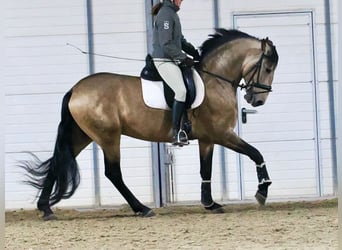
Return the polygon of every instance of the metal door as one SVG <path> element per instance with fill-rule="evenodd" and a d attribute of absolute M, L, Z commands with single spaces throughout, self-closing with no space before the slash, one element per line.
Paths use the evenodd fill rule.
<path fill-rule="evenodd" d="M 273 88 L 265 105 L 254 109 L 244 101 L 242 92 L 240 93 L 239 101 L 240 117 L 238 127 L 238 133 L 242 138 L 256 147 L 264 156 L 273 183 L 269 194 L 270 198 L 295 197 L 307 197 L 321 195 L 320 155 L 319 144 L 317 101 L 317 89 L 315 67 L 315 45 L 312 24 L 314 15 L 310 12 L 293 13 L 239 14 L 234 15 L 234 27 L 260 38 L 269 37 L 276 45 L 279 56 L 279 62 L 274 79 Z M 257 183 L 254 163 L 247 157 L 239 155 L 239 185 L 241 199 L 248 199 L 253 197 L 256 189 Z"/>

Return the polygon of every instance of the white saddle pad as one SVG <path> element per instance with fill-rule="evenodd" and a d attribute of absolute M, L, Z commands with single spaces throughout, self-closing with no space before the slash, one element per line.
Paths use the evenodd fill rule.
<path fill-rule="evenodd" d="M 148 107 L 167 110 L 171 110 L 170 109 L 167 104 L 164 95 L 164 90 L 163 83 L 160 81 L 154 81 L 146 80 L 141 78 L 143 98 L 145 103 Z M 203 101 L 205 93 L 205 90 L 203 82 L 200 76 L 197 71 L 193 70 L 193 75 L 195 84 L 196 92 L 196 96 L 194 101 L 192 105 L 191 104 L 191 109 L 193 109 L 199 106 Z"/>

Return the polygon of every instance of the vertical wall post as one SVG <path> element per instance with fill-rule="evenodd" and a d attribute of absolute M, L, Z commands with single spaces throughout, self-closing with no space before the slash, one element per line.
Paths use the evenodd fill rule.
<path fill-rule="evenodd" d="M 338 157 L 337 161 L 338 165 L 338 198 L 339 230 L 338 236 L 339 242 L 339 246 L 342 247 L 342 228 L 341 224 L 342 218 L 342 117 L 340 114 L 338 117 L 337 143 Z M 338 94 L 337 92 L 338 100 L 338 112 L 341 113 L 342 109 L 342 50 L 339 46 L 338 55 L 338 87 Z M 339 35 L 338 40 L 338 44 L 342 44 L 342 3 L 340 0 L 338 3 L 338 33 Z"/>
<path fill-rule="evenodd" d="M 5 9 L 3 6 L 0 10 L 0 58 L 3 60 L 0 60 L 0 83 L 1 81 L 0 88 L 0 132 L 1 130 L 0 137 L 0 249 L 4 249 L 5 229 L 4 231 L 5 225 L 5 176 L 4 178 L 5 172 L 5 137 L 4 133 L 5 129 L 5 119 L 6 121 L 5 112 L 5 102 L 4 73 L 5 69 L 4 68 L 6 63 L 5 50 L 5 39 L 4 35 L 5 33 L 5 29 L 4 25 L 5 19 L 4 15 L 5 13 Z"/>
<path fill-rule="evenodd" d="M 95 72 L 94 55 L 94 42 L 93 23 L 92 2 L 92 0 L 87 0 L 87 28 L 88 52 L 88 62 L 89 74 L 94 74 Z M 92 144 L 93 161 L 94 189 L 94 204 L 95 206 L 99 206 L 101 205 L 100 196 L 100 189 L 99 168 L 98 151 L 98 147 L 97 145 L 94 141 Z"/>
<path fill-rule="evenodd" d="M 327 53 L 326 51 L 327 61 L 327 72 L 328 80 L 327 78 L 328 86 L 329 99 L 330 121 L 330 127 L 331 147 L 332 157 L 333 179 L 333 184 L 335 195 L 337 192 L 338 187 L 337 180 L 337 160 L 336 137 L 336 128 L 335 124 L 336 120 L 335 113 L 334 82 L 333 68 L 332 49 L 331 29 L 330 6 L 330 0 L 325 0 L 325 12 L 326 34 L 326 47 Z"/>
<path fill-rule="evenodd" d="M 214 26 L 215 28 L 219 28 L 219 0 L 213 0 L 213 4 L 214 18 Z"/>

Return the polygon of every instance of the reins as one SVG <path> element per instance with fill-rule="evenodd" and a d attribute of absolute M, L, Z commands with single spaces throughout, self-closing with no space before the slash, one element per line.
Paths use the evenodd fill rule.
<path fill-rule="evenodd" d="M 203 73 L 205 73 L 209 75 L 224 81 L 229 83 L 233 85 L 233 86 L 237 85 L 237 86 L 242 88 L 243 87 L 245 86 L 241 85 L 240 85 L 238 81 L 233 81 L 224 77 L 208 71 L 197 68 L 197 70 Z"/>
<path fill-rule="evenodd" d="M 265 57 L 265 54 L 263 53 L 258 61 L 246 74 L 247 75 L 253 71 L 252 75 L 247 83 L 248 84 L 240 84 L 239 81 L 235 80 L 231 80 L 222 76 L 216 74 L 208 71 L 204 70 L 198 68 L 197 70 L 224 81 L 229 83 L 240 88 L 241 89 L 248 89 L 252 87 L 263 89 L 265 91 L 253 92 L 256 94 L 271 92 L 272 91 L 272 87 L 265 84 L 259 83 L 260 74 L 262 62 L 264 57 Z M 257 78 L 257 82 L 252 82 L 252 81 L 254 77 L 257 72 L 258 72 Z"/>

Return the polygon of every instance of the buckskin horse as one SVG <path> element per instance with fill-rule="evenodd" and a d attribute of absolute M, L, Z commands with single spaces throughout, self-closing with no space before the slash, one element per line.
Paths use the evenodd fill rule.
<path fill-rule="evenodd" d="M 38 209 L 43 212 L 43 219 L 47 220 L 56 218 L 51 208 L 62 199 L 71 198 L 80 183 L 80 177 L 76 157 L 88 144 L 94 141 L 101 147 L 104 153 L 105 175 L 113 184 L 126 200 L 134 212 L 146 217 L 154 215 L 153 210 L 141 203 L 134 195 L 125 184 L 122 177 L 120 162 L 120 135 L 126 135 L 131 137 L 154 142 L 171 142 L 172 138 L 171 111 L 147 107 L 144 103 L 140 77 L 108 73 L 97 73 L 84 78 L 71 88 L 65 95 L 62 102 L 61 120 L 58 127 L 58 132 L 52 157 L 42 163 L 37 157 L 32 160 L 26 161 L 21 165 L 27 172 L 28 178 L 26 182 L 38 189 L 39 198 L 37 204 Z M 259 39 L 237 30 L 216 29 L 215 33 L 208 38 L 201 46 L 201 59 L 196 68 L 204 83 L 205 94 L 203 102 L 196 108 L 187 110 L 188 118 L 192 125 L 192 130 L 188 136 L 190 140 L 198 140 L 200 157 L 201 193 L 201 202 L 205 208 L 214 212 L 223 212 L 222 206 L 212 200 L 211 189 L 212 161 L 214 145 L 217 144 L 246 155 L 255 162 L 258 182 L 258 187 L 255 197 L 261 205 L 265 204 L 269 187 L 271 183 L 262 154 L 255 148 L 240 138 L 234 131 L 238 116 L 236 92 L 239 87 L 246 91 L 245 100 L 254 107 L 264 104 L 271 90 L 274 74 L 278 61 L 278 55 L 275 47 L 269 39 Z M 243 77 L 246 83 L 239 83 Z"/>

